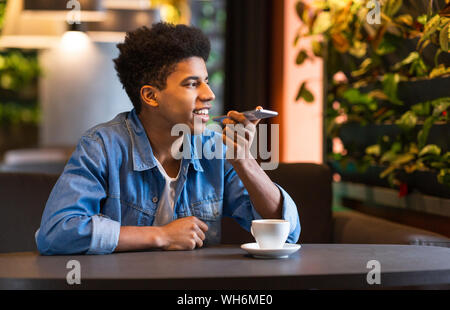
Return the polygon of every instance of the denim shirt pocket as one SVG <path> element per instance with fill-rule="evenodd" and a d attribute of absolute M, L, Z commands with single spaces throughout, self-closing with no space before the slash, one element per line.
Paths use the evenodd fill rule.
<path fill-rule="evenodd" d="M 190 205 L 190 210 L 193 216 L 197 217 L 208 225 L 208 230 L 205 235 L 204 245 L 220 244 L 221 238 L 221 223 L 223 202 L 223 198 L 213 197 L 207 199 L 195 202 Z"/>
<path fill-rule="evenodd" d="M 144 205 L 140 205 L 126 201 L 121 199 L 120 201 L 122 206 L 122 211 L 121 226 L 149 226 L 153 224 L 155 213 L 156 213 L 157 205 L 151 201 L 150 201 Z"/>

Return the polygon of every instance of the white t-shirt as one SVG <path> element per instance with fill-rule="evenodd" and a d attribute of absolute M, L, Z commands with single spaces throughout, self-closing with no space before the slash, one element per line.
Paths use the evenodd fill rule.
<path fill-rule="evenodd" d="M 153 226 L 161 226 L 165 225 L 169 223 L 173 220 L 175 191 L 179 180 L 180 180 L 181 160 L 179 171 L 177 177 L 173 178 L 167 175 L 165 170 L 159 161 L 155 158 L 156 162 L 159 170 L 164 177 L 166 182 L 163 192 L 160 198 L 154 221 Z"/>

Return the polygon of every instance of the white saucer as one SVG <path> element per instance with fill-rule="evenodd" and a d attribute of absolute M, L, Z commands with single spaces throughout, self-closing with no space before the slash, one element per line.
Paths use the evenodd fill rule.
<path fill-rule="evenodd" d="M 277 249 L 260 249 L 257 243 L 247 243 L 241 245 L 241 248 L 256 258 L 262 258 L 266 259 L 271 258 L 287 258 L 291 254 L 295 252 L 301 248 L 301 245 L 297 244 L 293 244 L 287 243 L 284 244 L 283 248 Z"/>

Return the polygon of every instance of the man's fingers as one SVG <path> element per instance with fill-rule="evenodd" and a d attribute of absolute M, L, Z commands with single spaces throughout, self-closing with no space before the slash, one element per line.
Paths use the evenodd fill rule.
<path fill-rule="evenodd" d="M 208 227 L 207 224 L 200 220 L 201 219 L 196 218 L 196 222 L 199 228 L 204 232 L 208 231 Z"/>
<path fill-rule="evenodd" d="M 227 118 L 226 118 L 221 122 L 225 125 L 230 124 L 236 124 L 237 122 L 231 119 Z"/>
<path fill-rule="evenodd" d="M 204 233 L 201 228 L 197 227 L 199 226 L 197 224 L 196 233 L 201 240 L 204 240 L 206 237 Z"/>
<path fill-rule="evenodd" d="M 223 133 L 224 133 L 226 137 L 230 138 L 231 140 L 235 140 L 234 139 L 236 132 L 233 128 L 234 127 L 228 126 L 227 126 L 223 129 Z"/>
<path fill-rule="evenodd" d="M 245 114 L 235 111 L 229 111 L 227 115 L 230 118 L 235 121 L 244 125 L 244 126 L 250 123 L 250 121 L 243 115 Z"/>
<path fill-rule="evenodd" d="M 196 247 L 199 248 L 203 246 L 203 242 L 197 235 L 196 233 L 194 239 L 195 239 Z"/>
<path fill-rule="evenodd" d="M 244 127 L 236 129 L 232 127 L 228 126 L 227 126 L 223 129 L 223 133 L 226 137 L 239 145 L 244 146 L 248 143 L 253 136 L 253 134 L 254 134 L 252 130 Z"/>

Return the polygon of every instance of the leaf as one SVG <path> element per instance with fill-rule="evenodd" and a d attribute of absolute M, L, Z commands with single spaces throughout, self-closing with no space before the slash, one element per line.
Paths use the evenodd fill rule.
<path fill-rule="evenodd" d="M 399 142 L 394 142 L 391 147 L 391 151 L 393 151 L 395 153 L 399 153 L 401 151 L 402 147 L 401 143 Z"/>
<path fill-rule="evenodd" d="M 448 68 L 446 68 L 444 64 L 442 64 L 432 70 L 429 75 L 429 78 L 434 78 L 440 76 L 445 75 L 449 73 L 450 73 L 450 67 Z"/>
<path fill-rule="evenodd" d="M 441 149 L 439 146 L 432 144 L 426 146 L 420 151 L 419 156 L 420 157 L 421 157 L 425 155 L 440 155 L 441 151 Z"/>
<path fill-rule="evenodd" d="M 439 117 L 445 111 L 450 108 L 450 97 L 443 97 L 445 98 L 440 98 L 432 101 L 432 105 L 434 106 L 433 115 L 435 117 Z"/>
<path fill-rule="evenodd" d="M 415 104 L 416 105 L 411 106 L 411 109 L 416 115 L 421 116 L 426 116 L 430 115 L 431 111 L 431 104 L 428 100 L 427 102 Z"/>
<path fill-rule="evenodd" d="M 389 99 L 389 101 L 393 103 L 399 105 L 403 105 L 402 101 L 398 99 L 398 84 L 400 80 L 400 75 L 396 73 L 389 73 L 384 75 L 382 83 L 384 92 Z"/>
<path fill-rule="evenodd" d="M 303 18 L 303 14 L 305 9 L 305 3 L 304 5 L 303 1 L 297 1 L 296 6 L 296 12 L 299 18 L 304 22 Z"/>
<path fill-rule="evenodd" d="M 442 50 L 446 52 L 449 52 L 449 46 L 450 28 L 450 23 L 447 23 L 445 27 L 441 30 L 439 38 L 440 45 Z"/>
<path fill-rule="evenodd" d="M 351 104 L 358 105 L 369 105 L 375 101 L 367 94 L 362 94 L 358 89 L 350 88 L 351 89 L 347 89 L 342 95 L 342 98 L 346 100 Z"/>
<path fill-rule="evenodd" d="M 408 131 L 414 128 L 417 122 L 417 116 L 412 111 L 408 111 L 402 115 L 400 119 L 395 122 L 395 124 L 405 131 Z"/>
<path fill-rule="evenodd" d="M 361 58 L 366 55 L 367 51 L 367 43 L 359 41 L 360 40 L 353 40 L 353 46 L 349 49 L 349 53 L 354 56 L 358 58 Z"/>
<path fill-rule="evenodd" d="M 331 36 L 334 48 L 340 53 L 344 53 L 347 52 L 350 47 L 350 45 L 348 39 L 340 33 L 333 33 Z"/>
<path fill-rule="evenodd" d="M 397 155 L 394 151 L 390 150 L 386 152 L 385 152 L 381 158 L 380 161 L 382 163 L 387 162 L 391 163 L 392 162 L 397 158 Z"/>
<path fill-rule="evenodd" d="M 422 42 L 427 39 L 433 34 L 436 32 L 440 22 L 440 16 L 438 15 L 436 15 L 432 18 L 425 24 L 423 34 L 421 39 L 420 39 L 418 44 L 420 45 L 421 43 Z"/>
<path fill-rule="evenodd" d="M 297 33 L 297 34 L 294 39 L 293 45 L 294 47 L 297 46 L 298 43 L 300 39 L 300 33 Z"/>
<path fill-rule="evenodd" d="M 440 162 L 432 162 L 430 165 L 431 167 L 439 169 L 444 168 L 447 166 L 444 163 Z"/>
<path fill-rule="evenodd" d="M 298 54 L 296 59 L 296 63 L 297 65 L 301 65 L 308 57 L 308 56 L 305 50 L 301 49 L 303 50 L 300 50 Z"/>
<path fill-rule="evenodd" d="M 415 158 L 414 154 L 413 154 L 408 153 L 397 156 L 397 158 L 391 163 L 394 165 L 398 166 L 409 162 Z"/>
<path fill-rule="evenodd" d="M 404 14 L 397 17 L 396 17 L 395 21 L 398 23 L 402 23 L 406 25 L 411 26 L 413 25 L 413 19 L 411 15 L 407 14 Z"/>
<path fill-rule="evenodd" d="M 409 72 L 410 74 L 415 76 L 418 77 L 422 77 L 427 75 L 428 69 L 428 68 L 422 59 L 422 58 L 419 57 L 417 60 L 412 63 Z"/>
<path fill-rule="evenodd" d="M 369 155 L 380 156 L 381 148 L 379 144 L 375 144 L 377 145 L 373 145 L 366 148 L 365 152 Z"/>
<path fill-rule="evenodd" d="M 414 172 L 414 171 L 418 169 L 418 165 L 417 163 L 413 163 L 415 164 L 408 165 L 404 167 L 404 169 L 406 172 L 406 173 L 410 174 Z"/>
<path fill-rule="evenodd" d="M 361 64 L 359 68 L 359 69 L 356 70 L 351 72 L 351 74 L 353 77 L 357 77 L 362 75 L 368 72 L 371 67 L 372 63 L 373 63 L 371 58 L 366 58 Z"/>
<path fill-rule="evenodd" d="M 416 154 L 420 153 L 419 152 L 416 144 L 415 143 L 411 143 L 409 147 L 409 153 Z"/>
<path fill-rule="evenodd" d="M 420 24 L 425 25 L 427 22 L 427 15 L 425 14 L 421 15 L 417 18 L 417 20 Z"/>
<path fill-rule="evenodd" d="M 401 7 L 403 3 L 403 1 L 401 0 L 390 0 L 387 2 L 386 9 L 386 14 L 391 17 L 395 15 Z"/>
<path fill-rule="evenodd" d="M 380 178 L 384 178 L 395 170 L 396 168 L 396 167 L 392 165 L 390 166 L 382 172 L 381 172 L 379 176 Z"/>
<path fill-rule="evenodd" d="M 315 56 L 319 57 L 323 57 L 322 46 L 321 42 L 314 40 L 313 40 L 311 44 L 312 45 L 312 49 Z"/>
<path fill-rule="evenodd" d="M 306 82 L 303 82 L 296 97 L 296 101 L 297 101 L 301 98 L 302 98 L 308 103 L 312 103 L 314 100 L 314 95 L 308 90 L 306 86 Z"/>
<path fill-rule="evenodd" d="M 446 152 L 443 156 L 442 159 L 444 162 L 450 162 L 450 152 Z"/>
<path fill-rule="evenodd" d="M 450 169 L 441 169 L 439 175 L 437 177 L 439 183 L 446 184 L 448 186 L 450 186 Z"/>
<path fill-rule="evenodd" d="M 368 95 L 369 97 L 378 99 L 383 100 L 387 100 L 389 99 L 387 95 L 381 90 L 374 90 L 368 93 Z"/>
<path fill-rule="evenodd" d="M 419 53 L 417 51 L 413 51 L 415 52 L 412 52 L 404 59 L 393 66 L 393 70 L 398 70 L 402 67 L 408 64 L 410 64 L 416 60 L 420 57 Z"/>
<path fill-rule="evenodd" d="M 389 35 L 391 34 L 386 34 L 383 38 L 381 42 L 376 50 L 376 54 L 382 56 L 394 52 L 397 48 L 399 44 L 397 36 Z"/>
<path fill-rule="evenodd" d="M 432 116 L 431 116 L 426 119 L 422 128 L 419 132 L 418 135 L 418 145 L 419 149 L 422 149 L 426 142 L 428 138 L 429 132 L 432 126 L 436 120 L 436 117 Z"/>
<path fill-rule="evenodd" d="M 312 33 L 315 34 L 322 34 L 329 30 L 332 25 L 331 16 L 331 12 L 321 11 L 315 20 L 312 29 Z"/>

